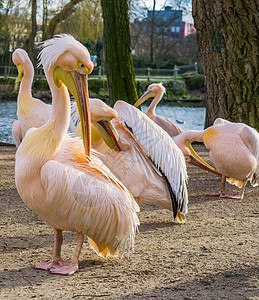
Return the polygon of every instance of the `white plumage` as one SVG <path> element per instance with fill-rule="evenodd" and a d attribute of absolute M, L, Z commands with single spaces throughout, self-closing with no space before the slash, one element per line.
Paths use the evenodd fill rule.
<path fill-rule="evenodd" d="M 188 205 L 187 178 L 188 178 L 186 168 L 185 160 L 181 151 L 168 134 L 160 127 L 153 122 L 143 113 L 134 107 L 122 101 L 117 101 L 114 107 L 118 114 L 117 121 L 124 126 L 126 126 L 133 136 L 141 146 L 145 155 L 149 157 L 156 167 L 158 171 L 162 173 L 167 179 L 175 196 L 175 207 L 179 208 L 181 213 L 186 214 L 188 210 L 187 205 Z M 175 208 L 174 213 L 176 214 Z"/>

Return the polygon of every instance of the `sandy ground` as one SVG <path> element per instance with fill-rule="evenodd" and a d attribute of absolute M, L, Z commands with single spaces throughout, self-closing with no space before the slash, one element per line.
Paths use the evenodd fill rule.
<path fill-rule="evenodd" d="M 85 242 L 80 258 L 80 270 L 72 276 L 51 275 L 48 271 L 40 271 L 33 268 L 34 265 L 49 259 L 52 252 L 53 240 L 52 229 L 38 218 L 33 212 L 28 209 L 19 197 L 15 187 L 14 176 L 14 163 L 15 147 L 1 147 L 0 148 L 0 168 L 1 172 L 0 187 L 1 226 L 0 247 L 1 262 L 0 271 L 0 299 L 153 299 L 259 299 L 258 258 L 258 207 L 259 189 L 247 186 L 244 200 L 232 200 L 206 196 L 206 194 L 220 191 L 220 178 L 193 167 L 189 167 L 189 211 L 186 224 L 180 225 L 173 223 L 172 213 L 161 208 L 149 205 L 142 208 L 139 217 L 141 222 L 135 243 L 135 252 L 128 257 L 103 259 L 97 256 Z M 66 233 L 63 248 L 64 258 L 69 259 L 73 252 L 75 244 L 75 233 Z M 204 147 L 197 146 L 198 153 L 208 161 L 208 155 Z M 228 186 L 232 192 L 238 192 L 237 188 Z"/>

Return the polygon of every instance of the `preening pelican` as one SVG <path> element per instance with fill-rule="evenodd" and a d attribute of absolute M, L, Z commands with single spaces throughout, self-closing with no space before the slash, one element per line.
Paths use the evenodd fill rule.
<path fill-rule="evenodd" d="M 154 98 L 149 107 L 146 114 L 149 117 L 157 124 L 162 128 L 172 137 L 184 132 L 184 130 L 174 122 L 168 118 L 166 117 L 161 116 L 157 116 L 155 113 L 155 109 L 157 105 L 161 100 L 166 90 L 162 83 L 158 83 L 160 84 L 153 84 L 149 85 L 147 90 L 138 100 L 134 105 L 136 107 L 140 106 L 144 102 L 151 97 L 155 97 Z"/>
<path fill-rule="evenodd" d="M 103 109 L 107 115 L 110 109 L 115 111 L 118 116 L 111 121 L 116 129 L 108 128 L 101 122 L 92 122 L 100 132 L 105 131 L 101 134 L 107 144 L 103 143 L 102 137 L 98 138 L 98 132 L 92 131 L 95 137 L 95 142 L 91 145 L 100 153 L 99 157 L 109 168 L 113 173 L 129 190 L 137 201 L 139 205 L 150 204 L 155 204 L 165 208 L 174 212 L 174 217 L 180 222 L 185 221 L 185 215 L 187 211 L 188 196 L 186 187 L 187 175 L 183 156 L 171 138 L 158 126 L 144 114 L 140 111 L 132 106 L 122 101 L 118 101 L 112 109 L 102 102 Z M 73 125 L 79 127 L 79 120 L 77 107 L 73 104 L 71 113 Z M 92 115 L 97 107 L 94 103 L 98 99 L 90 99 L 90 109 Z M 115 115 L 110 113 L 113 117 Z"/>
<path fill-rule="evenodd" d="M 50 116 L 51 110 L 51 105 L 46 104 L 40 100 L 32 97 L 31 91 L 32 81 L 33 83 L 34 69 L 32 63 L 26 51 L 22 49 L 16 49 L 12 55 L 12 59 L 18 70 L 18 76 L 21 82 L 17 102 L 17 114 L 18 120 L 14 121 L 12 128 L 12 132 L 14 140 L 16 147 L 19 146 L 27 131 L 29 129 L 33 127 L 37 128 L 41 126 L 46 123 Z"/>
<path fill-rule="evenodd" d="M 107 105 L 101 100 L 96 98 L 89 98 L 89 106 L 91 118 L 91 145 L 94 149 L 98 149 L 102 145 L 103 141 L 111 148 L 118 151 L 120 150 L 118 142 L 119 138 L 118 139 L 117 133 L 115 129 L 110 122 L 112 119 L 117 117 L 117 112 L 113 109 Z M 73 133 L 77 136 L 82 137 L 80 118 L 79 115 L 76 102 L 71 104 L 71 115 L 69 127 L 69 131 Z"/>
<path fill-rule="evenodd" d="M 186 165 L 182 153 L 167 133 L 157 125 L 144 114 L 133 106 L 122 101 L 116 101 L 114 108 L 119 117 L 113 119 L 112 122 L 118 134 L 119 138 L 118 142 L 120 151 L 115 151 L 107 147 L 104 143 L 96 149 L 102 154 L 100 157 L 116 177 L 124 183 L 136 200 L 139 205 L 150 204 L 155 204 L 174 212 L 174 217 L 180 222 L 184 221 L 188 208 L 187 178 Z"/>
<path fill-rule="evenodd" d="M 221 193 L 217 194 L 221 197 L 225 197 L 237 199 L 242 199 L 247 181 L 249 180 L 253 186 L 257 186 L 259 182 L 259 135 L 256 130 L 242 123 L 233 123 L 219 118 L 215 120 L 214 125 L 203 131 L 187 131 L 173 138 L 187 157 L 191 150 L 190 143 L 193 141 L 201 141 L 205 144 L 206 148 L 210 150 L 210 158 L 216 168 L 222 175 L 222 189 Z M 231 195 L 225 192 L 225 184 L 226 180 L 232 184 L 234 184 L 241 188 L 239 195 Z"/>
<path fill-rule="evenodd" d="M 16 187 L 23 201 L 47 223 L 53 227 L 55 236 L 53 256 L 50 261 L 36 266 L 36 268 L 48 270 L 52 273 L 67 275 L 72 274 L 78 269 L 78 261 L 85 233 L 87 234 L 90 244 L 97 253 L 104 256 L 117 254 L 119 246 L 132 248 L 133 246 L 136 229 L 139 223 L 137 215 L 138 206 L 133 197 L 124 186 L 96 156 L 95 152 L 90 149 L 91 138 L 89 109 L 88 104 L 87 75 L 92 72 L 93 67 L 88 50 L 71 36 L 63 34 L 43 42 L 39 58 L 45 72 L 52 95 L 52 109 L 50 118 L 45 125 L 28 133 L 24 138 L 16 153 L 15 176 Z M 80 139 L 66 135 L 69 124 L 70 108 L 70 98 L 66 86 L 70 89 L 77 103 L 82 126 L 82 143 Z M 62 230 L 76 231 L 77 235 L 76 241 L 77 245 L 71 262 L 64 261 L 61 257 Z"/>

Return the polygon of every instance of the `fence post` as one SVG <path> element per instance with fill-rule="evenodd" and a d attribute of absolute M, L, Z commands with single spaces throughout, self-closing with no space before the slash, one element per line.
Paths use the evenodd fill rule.
<path fill-rule="evenodd" d="M 195 72 L 198 73 L 198 67 L 197 62 L 193 63 L 195 64 Z"/>
<path fill-rule="evenodd" d="M 100 80 L 101 78 L 101 72 L 102 74 L 101 70 L 101 66 L 100 64 L 98 72 L 99 78 Z"/>
<path fill-rule="evenodd" d="M 20 82 L 20 80 L 18 76 L 15 78 L 15 83 L 13 92 L 16 93 L 18 93 Z"/>
<path fill-rule="evenodd" d="M 148 73 L 147 78 L 149 82 L 150 79 L 150 68 L 148 66 L 147 71 Z"/>
<path fill-rule="evenodd" d="M 179 68 L 178 69 L 177 65 L 175 65 L 173 70 L 174 72 L 174 78 L 178 78 L 178 74 Z"/>
<path fill-rule="evenodd" d="M 8 68 L 5 64 L 4 71 L 4 78 L 7 79 L 8 70 L 6 69 Z"/>

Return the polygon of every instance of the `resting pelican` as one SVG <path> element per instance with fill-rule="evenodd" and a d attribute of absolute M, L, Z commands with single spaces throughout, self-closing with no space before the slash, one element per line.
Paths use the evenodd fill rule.
<path fill-rule="evenodd" d="M 62 34 L 44 42 L 40 54 L 40 63 L 44 69 L 52 95 L 52 109 L 51 116 L 45 125 L 26 134 L 16 153 L 15 176 L 16 187 L 23 201 L 47 223 L 53 227 L 55 236 L 53 255 L 50 261 L 36 266 L 36 268 L 48 270 L 52 273 L 67 275 L 76 272 L 78 268 L 78 261 L 85 233 L 87 234 L 90 244 L 96 252 L 105 257 L 109 255 L 116 255 L 119 246 L 132 248 L 136 229 L 139 223 L 137 215 L 138 206 L 133 197 L 119 180 L 101 162 L 90 148 L 91 139 L 87 84 L 87 75 L 92 72 L 93 67 L 88 50 L 71 36 Z M 66 135 L 69 123 L 70 109 L 70 99 L 66 85 L 73 94 L 77 103 L 82 125 L 82 140 Z M 64 261 L 61 257 L 62 230 L 74 231 L 77 233 L 76 248 L 71 262 Z"/>
<path fill-rule="evenodd" d="M 134 105 L 136 107 L 140 106 L 142 103 L 151 97 L 155 97 L 151 103 L 146 113 L 148 117 L 149 117 L 157 124 L 162 128 L 172 137 L 184 132 L 183 129 L 174 122 L 168 118 L 166 117 L 161 116 L 157 116 L 155 113 L 155 109 L 157 105 L 161 100 L 166 90 L 162 83 L 158 83 L 160 84 L 153 84 L 149 85 L 147 90 L 139 99 Z"/>
<path fill-rule="evenodd" d="M 31 91 L 32 81 L 33 83 L 34 69 L 32 63 L 26 51 L 22 49 L 16 49 L 12 55 L 12 59 L 18 70 L 18 76 L 21 82 L 17 102 L 17 114 L 18 120 L 14 121 L 12 128 L 12 132 L 14 140 L 16 147 L 19 146 L 28 129 L 33 127 L 37 128 L 41 126 L 46 123 L 50 116 L 51 110 L 51 105 L 46 104 L 40 100 L 32 97 Z"/>
<path fill-rule="evenodd" d="M 257 186 L 259 182 L 259 135 L 256 130 L 242 123 L 233 123 L 220 118 L 215 120 L 214 125 L 202 131 L 187 131 L 173 138 L 181 149 L 186 157 L 189 155 L 192 150 L 190 143 L 193 141 L 203 141 L 207 149 L 210 150 L 210 158 L 216 168 L 222 175 L 222 189 L 221 193 L 217 194 L 221 197 L 225 197 L 237 199 L 242 199 L 247 181 L 249 180 L 253 186 Z M 231 195 L 225 192 L 225 184 L 226 180 L 232 184 L 234 184 L 241 188 L 239 195 Z"/>

